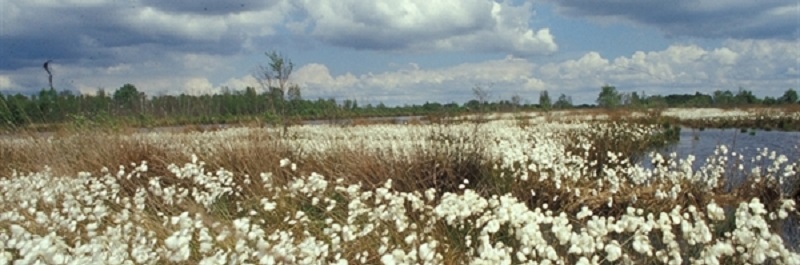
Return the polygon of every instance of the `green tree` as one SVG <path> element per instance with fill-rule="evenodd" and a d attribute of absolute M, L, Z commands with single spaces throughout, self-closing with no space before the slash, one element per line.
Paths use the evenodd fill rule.
<path fill-rule="evenodd" d="M 793 89 L 788 89 L 777 101 L 782 104 L 791 104 L 798 103 L 798 96 L 797 92 Z"/>
<path fill-rule="evenodd" d="M 547 90 L 544 90 L 540 92 L 539 99 L 539 106 L 544 110 L 548 110 L 552 107 L 552 103 L 551 99 Z"/>
<path fill-rule="evenodd" d="M 767 105 L 774 105 L 779 104 L 779 101 L 773 97 L 767 96 L 762 100 L 762 104 Z"/>
<path fill-rule="evenodd" d="M 106 94 L 105 89 L 99 89 L 95 96 L 89 96 L 87 99 L 89 102 L 90 107 L 94 113 L 94 114 L 98 115 L 103 114 L 101 115 L 106 115 L 111 113 L 111 98 Z"/>
<path fill-rule="evenodd" d="M 615 87 L 607 84 L 601 87 L 601 91 L 597 99 L 597 102 L 600 107 L 609 108 L 615 108 L 621 104 L 622 98 L 620 94 Z"/>
<path fill-rule="evenodd" d="M 568 96 L 562 93 L 559 97 L 557 101 L 555 103 L 553 107 L 558 109 L 562 109 L 571 108 L 573 105 L 571 97 Z"/>
<path fill-rule="evenodd" d="M 734 98 L 735 102 L 739 104 L 755 104 L 759 103 L 759 99 L 750 91 L 743 88 L 740 88 Z"/>
<path fill-rule="evenodd" d="M 35 107 L 35 103 L 34 103 L 25 96 L 19 93 L 13 96 L 9 95 L 6 99 L 6 106 L 9 110 L 10 114 L 10 123 L 15 126 L 27 124 L 33 122 L 30 115 L 28 110 L 32 109 L 31 106 Z"/>
<path fill-rule="evenodd" d="M 113 96 L 113 100 L 117 106 L 118 110 L 118 113 L 125 115 L 132 114 L 139 114 L 141 109 L 142 101 L 144 99 L 143 94 L 139 92 L 135 86 L 131 84 L 126 84 L 114 92 Z"/>
<path fill-rule="evenodd" d="M 633 92 L 629 94 L 624 94 L 622 97 L 622 104 L 630 107 L 635 108 L 641 107 L 642 103 L 642 99 L 637 92 Z"/>
<path fill-rule="evenodd" d="M 300 88 L 298 85 L 294 84 L 295 85 L 291 85 L 288 89 L 287 96 L 289 101 L 298 101 L 302 100 L 302 97 L 301 93 Z"/>
<path fill-rule="evenodd" d="M 522 98 L 520 95 L 516 94 L 515 94 L 511 97 L 511 101 L 510 102 L 512 106 L 512 111 L 516 112 L 517 109 L 522 106 Z"/>
<path fill-rule="evenodd" d="M 715 105 L 723 106 L 727 106 L 735 103 L 734 100 L 734 96 L 732 92 L 728 90 L 723 91 L 717 90 L 713 92 L 713 101 Z"/>
<path fill-rule="evenodd" d="M 44 89 L 39 92 L 36 102 L 37 102 L 39 108 L 39 112 L 44 116 L 41 117 L 43 122 L 53 122 L 57 121 L 57 115 L 61 112 L 57 105 L 58 96 L 57 92 L 52 88 L 46 90 Z"/>
<path fill-rule="evenodd" d="M 11 109 L 8 105 L 8 103 L 5 97 L 1 92 L 0 94 L 0 127 L 11 127 L 9 126 L 13 124 L 13 119 L 11 111 Z"/>
<path fill-rule="evenodd" d="M 712 105 L 713 100 L 712 96 L 703 94 L 699 92 L 696 92 L 695 95 L 691 96 L 684 105 L 691 107 L 707 107 L 711 105 Z"/>

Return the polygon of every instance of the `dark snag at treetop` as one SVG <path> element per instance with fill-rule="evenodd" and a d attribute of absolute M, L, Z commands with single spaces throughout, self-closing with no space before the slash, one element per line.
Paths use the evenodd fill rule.
<path fill-rule="evenodd" d="M 50 62 L 51 64 L 52 60 L 47 60 L 43 65 L 43 67 L 48 74 L 48 79 L 49 85 L 52 90 L 53 87 L 52 78 L 52 73 L 50 69 L 49 64 Z"/>

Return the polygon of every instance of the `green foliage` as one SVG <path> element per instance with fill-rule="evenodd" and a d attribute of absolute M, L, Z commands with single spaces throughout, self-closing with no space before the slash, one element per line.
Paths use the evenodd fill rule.
<path fill-rule="evenodd" d="M 568 96 L 562 93 L 556 102 L 553 107 L 557 109 L 560 109 L 571 108 L 573 105 L 571 97 Z"/>
<path fill-rule="evenodd" d="M 788 89 L 781 97 L 777 99 L 778 103 L 785 104 L 794 104 L 798 103 L 798 96 L 797 92 L 793 89 Z"/>
<path fill-rule="evenodd" d="M 448 103 L 428 102 L 418 105 L 387 106 L 383 103 L 366 103 L 351 99 L 338 100 L 331 98 L 303 99 L 298 85 L 289 85 L 285 94 L 278 88 L 263 91 L 249 86 L 241 90 L 223 88 L 221 93 L 212 95 L 168 95 L 148 96 L 131 84 L 125 84 L 116 90 L 107 92 L 101 88 L 96 94 L 74 94 L 70 91 L 58 91 L 48 88 L 31 95 L 15 94 L 0 94 L 0 130 L 12 130 L 21 129 L 32 125 L 40 129 L 44 124 L 59 126 L 117 128 L 128 126 L 170 126 L 192 124 L 249 124 L 258 120 L 275 125 L 285 125 L 304 120 L 336 120 L 367 117 L 422 116 L 435 120 L 467 113 L 512 112 L 538 109 L 537 105 L 521 104 L 522 98 L 516 94 L 508 100 L 490 101 L 488 91 L 479 86 L 474 89 L 475 98 L 461 105 L 455 102 Z M 758 104 L 766 105 L 787 104 L 798 104 L 798 95 L 794 89 L 788 89 L 781 97 L 775 98 L 770 97 L 758 98 L 749 90 L 741 89 L 735 93 L 728 90 L 705 94 L 701 93 L 663 96 L 634 93 L 620 93 L 612 86 L 604 86 L 598 101 L 603 106 L 625 106 L 631 108 L 700 107 L 729 107 Z M 556 109 L 574 108 L 571 97 L 562 93 L 550 106 Z M 538 108 L 546 110 L 551 99 L 547 90 L 540 93 Z M 773 128 L 788 129 L 798 127 L 794 124 L 779 120 Z"/>
<path fill-rule="evenodd" d="M 614 108 L 619 107 L 622 101 L 622 97 L 620 93 L 616 89 L 616 87 L 608 85 L 601 86 L 601 91 L 596 101 L 600 107 L 609 108 Z"/>
<path fill-rule="evenodd" d="M 728 90 L 724 91 L 717 90 L 713 92 L 713 101 L 715 105 L 722 106 L 727 106 L 732 105 L 735 103 L 734 96 L 732 92 Z"/>
<path fill-rule="evenodd" d="M 539 101 L 539 106 L 544 110 L 549 110 L 551 107 L 552 109 L 552 104 L 551 99 L 547 90 L 542 90 L 544 91 L 540 92 Z"/>
<path fill-rule="evenodd" d="M 760 101 L 757 97 L 752 94 L 752 92 L 743 88 L 740 88 L 734 99 L 738 104 L 755 104 L 760 103 Z"/>
<path fill-rule="evenodd" d="M 145 99 L 145 94 L 139 92 L 135 86 L 131 84 L 125 84 L 113 94 L 113 100 L 118 109 L 116 111 L 117 113 L 124 114 L 135 114 L 141 112 L 141 106 Z"/>
<path fill-rule="evenodd" d="M 263 116 L 264 120 L 264 123 L 267 124 L 274 126 L 277 125 L 282 124 L 283 120 L 282 117 L 279 116 L 272 112 L 265 112 Z"/>
<path fill-rule="evenodd" d="M 622 104 L 634 108 L 638 108 L 643 106 L 643 101 L 642 99 L 637 92 L 633 92 L 629 94 L 623 94 L 622 97 Z"/>

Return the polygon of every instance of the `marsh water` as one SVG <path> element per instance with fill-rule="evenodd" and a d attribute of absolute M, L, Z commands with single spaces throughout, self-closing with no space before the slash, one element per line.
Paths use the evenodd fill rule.
<path fill-rule="evenodd" d="M 714 156 L 718 148 L 724 145 L 728 152 L 729 161 L 737 166 L 741 164 L 743 168 L 748 169 L 758 166 L 764 168 L 772 163 L 770 156 L 774 152 L 773 158 L 783 155 L 787 158 L 789 163 L 800 162 L 800 132 L 784 131 L 749 130 L 731 129 L 704 129 L 682 128 L 680 134 L 680 139 L 676 142 L 652 151 L 662 154 L 666 158 L 673 153 L 679 159 L 685 159 L 690 155 L 694 156 L 693 170 L 697 170 L 706 163 L 706 159 Z M 645 158 L 639 164 L 651 168 L 650 158 Z M 755 161 L 753 160 L 761 155 L 761 160 Z"/>
<path fill-rule="evenodd" d="M 696 157 L 696 161 L 701 162 L 713 154 L 717 146 L 725 145 L 729 152 L 735 152 L 747 159 L 758 156 L 765 149 L 769 152 L 775 151 L 777 155 L 785 155 L 790 162 L 797 161 L 800 156 L 800 132 L 775 131 L 755 130 L 725 129 L 702 129 L 682 128 L 680 135 L 680 140 L 676 143 L 668 146 L 665 150 L 677 153 L 678 157 L 685 157 L 691 153 Z"/>
<path fill-rule="evenodd" d="M 681 128 L 679 141 L 656 151 L 666 156 L 674 152 L 679 159 L 684 159 L 689 155 L 695 155 L 693 169 L 698 170 L 704 165 L 707 158 L 715 155 L 715 151 L 720 145 L 724 145 L 728 148 L 729 163 L 737 167 L 740 163 L 745 170 L 737 174 L 732 174 L 732 179 L 726 179 L 730 186 L 735 186 L 743 181 L 750 169 L 757 167 L 765 168 L 773 163 L 769 156 L 774 151 L 776 157 L 783 155 L 788 159 L 788 163 L 800 162 L 800 132 L 753 130 L 729 129 L 705 129 Z M 785 245 L 796 251 L 800 249 L 800 219 L 795 215 L 791 215 L 782 225 L 782 233 Z M 788 184 L 784 188 L 784 192 L 795 192 L 796 184 Z M 641 164 L 646 167 L 651 167 L 649 159 L 644 159 Z M 762 161 L 752 160 L 762 154 Z M 743 159 L 737 159 L 740 154 Z M 767 154 L 763 156 L 765 149 Z M 795 183 L 800 180 L 794 179 Z M 735 152 L 736 156 L 731 155 Z"/>

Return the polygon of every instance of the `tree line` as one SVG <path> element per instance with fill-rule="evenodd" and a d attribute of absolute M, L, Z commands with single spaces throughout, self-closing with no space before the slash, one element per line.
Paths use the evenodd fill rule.
<path fill-rule="evenodd" d="M 323 120 L 364 117 L 412 116 L 438 114 L 461 114 L 476 110 L 481 106 L 493 111 L 509 111 L 513 108 L 511 101 L 488 102 L 481 104 L 471 101 L 463 104 L 428 102 L 421 104 L 394 106 L 388 106 L 382 103 L 374 104 L 361 104 L 355 99 L 337 100 L 333 98 L 311 100 L 302 98 L 299 88 L 295 86 L 289 86 L 285 95 L 278 89 L 263 91 L 253 87 L 247 87 L 243 90 L 222 89 L 221 93 L 200 95 L 162 95 L 150 96 L 139 90 L 134 84 L 125 84 L 114 91 L 108 92 L 102 89 L 94 94 L 76 94 L 69 90 L 57 91 L 51 87 L 30 95 L 18 94 L 0 94 L 0 127 L 9 128 L 18 128 L 33 124 L 53 124 L 69 122 L 124 122 L 144 126 L 155 125 L 206 124 L 249 122 L 257 120 L 270 123 L 281 123 L 287 120 Z M 532 108 L 532 105 L 519 105 L 518 107 Z"/>
<path fill-rule="evenodd" d="M 22 94 L 8 95 L 0 94 L 0 123 L 7 128 L 14 128 L 30 124 L 43 124 L 73 122 L 90 122 L 123 120 L 136 122 L 142 125 L 202 124 L 239 122 L 256 119 L 272 122 L 288 119 L 303 120 L 363 117 L 459 114 L 481 111 L 506 111 L 562 109 L 580 107 L 596 107 L 592 105 L 574 106 L 570 97 L 562 93 L 554 102 L 547 91 L 540 92 L 538 104 L 523 103 L 521 97 L 517 95 L 508 100 L 489 101 L 482 98 L 468 101 L 462 104 L 429 102 L 421 104 L 388 107 L 382 103 L 376 105 L 368 104 L 362 105 L 356 100 L 348 99 L 341 101 L 332 98 L 311 100 L 303 99 L 298 86 L 288 86 L 286 95 L 279 88 L 261 92 L 253 87 L 248 87 L 243 90 L 223 89 L 221 93 L 210 95 L 165 95 L 149 96 L 139 90 L 132 84 L 126 84 L 110 93 L 100 89 L 95 95 L 73 93 L 67 90 L 60 91 L 50 88 L 28 96 Z M 728 91 L 716 91 L 711 94 L 700 93 L 679 95 L 647 95 L 636 93 L 621 93 L 614 86 L 606 85 L 601 88 L 595 106 L 607 108 L 710 107 L 731 107 L 753 105 L 798 104 L 798 93 L 793 89 L 788 89 L 780 98 L 769 97 L 757 98 L 750 90 L 740 89 L 736 92 Z"/>
<path fill-rule="evenodd" d="M 224 87 L 221 93 L 210 95 L 167 95 L 149 96 L 139 90 L 132 84 L 126 84 L 111 93 L 100 89 L 95 95 L 77 94 L 67 90 L 58 92 L 51 88 L 42 90 L 35 94 L 27 96 L 19 93 L 14 95 L 0 95 L 0 127 L 14 128 L 30 124 L 45 124 L 81 121 L 104 122 L 119 121 L 136 122 L 142 125 L 155 124 L 161 125 L 178 124 L 203 124 L 239 122 L 256 119 L 269 121 L 285 117 L 299 119 L 328 119 L 357 116 L 422 115 L 434 109 L 440 110 L 450 108 L 457 111 L 462 106 L 450 104 L 432 104 L 392 107 L 388 107 L 383 104 L 360 106 L 356 100 L 346 100 L 338 102 L 334 99 L 324 99 L 310 100 L 302 99 L 298 89 L 291 89 L 291 96 L 279 95 L 277 90 L 259 93 L 255 87 L 248 87 L 243 90 L 231 90 Z"/>
<path fill-rule="evenodd" d="M 596 107 L 611 108 L 626 107 L 637 108 L 684 107 L 731 107 L 756 104 L 769 105 L 798 103 L 798 94 L 791 88 L 778 98 L 758 98 L 750 91 L 740 88 L 738 92 L 716 91 L 709 95 L 698 92 L 693 95 L 656 95 L 648 96 L 643 93 L 620 93 L 614 86 L 608 85 L 603 86 L 596 101 L 597 105 L 573 105 L 571 97 L 562 93 L 554 102 L 546 90 L 540 93 L 538 104 L 523 103 L 520 95 L 514 95 L 508 100 L 489 101 L 489 91 L 479 85 L 472 88 L 476 98 L 462 104 L 429 102 L 419 105 L 408 105 L 388 107 L 382 103 L 361 105 L 356 100 L 348 99 L 341 101 L 332 98 L 309 100 L 303 98 L 299 86 L 290 84 L 289 80 L 294 65 L 288 57 L 275 51 L 265 53 L 269 64 L 259 66 L 259 72 L 254 75 L 261 88 L 247 87 L 243 90 L 222 89 L 221 93 L 201 95 L 165 95 L 149 96 L 139 90 L 132 84 L 125 84 L 111 93 L 101 89 L 95 94 L 75 94 L 68 90 L 56 91 L 50 82 L 50 87 L 31 95 L 0 93 L 0 128 L 15 129 L 34 124 L 59 124 L 68 122 L 76 124 L 102 124 L 122 122 L 139 126 L 155 126 L 193 124 L 219 124 L 257 121 L 286 126 L 293 121 L 352 118 L 357 117 L 416 116 L 426 115 L 432 117 L 491 111 L 496 112 L 510 112 L 524 110 L 541 110 Z M 47 61 L 44 65 L 50 81 L 52 77 Z"/>
<path fill-rule="evenodd" d="M 626 107 L 643 107 L 647 108 L 660 107 L 732 107 L 752 105 L 773 105 L 798 104 L 798 93 L 793 89 L 787 89 L 781 97 L 776 98 L 767 96 L 763 98 L 758 98 L 749 90 L 741 88 L 735 93 L 729 90 L 717 90 L 710 94 L 705 94 L 698 92 L 694 94 L 673 94 L 665 96 L 657 95 L 649 96 L 641 95 L 636 92 L 628 93 L 622 93 L 617 91 L 616 87 L 609 85 L 602 86 L 596 102 L 599 107 L 609 108 Z"/>

